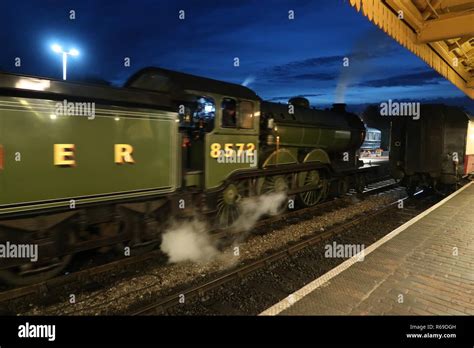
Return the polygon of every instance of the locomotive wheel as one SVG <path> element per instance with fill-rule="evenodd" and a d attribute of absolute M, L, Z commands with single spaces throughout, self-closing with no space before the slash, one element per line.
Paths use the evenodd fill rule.
<path fill-rule="evenodd" d="M 217 208 L 216 223 L 217 227 L 222 228 L 227 228 L 233 225 L 238 218 L 239 218 L 241 214 L 241 210 L 240 203 L 242 198 L 246 195 L 247 191 L 247 183 L 244 181 L 237 183 L 232 183 L 226 186 L 218 199 L 217 204 Z"/>
<path fill-rule="evenodd" d="M 291 174 L 287 175 L 280 175 L 267 177 L 263 177 L 259 179 L 257 191 L 259 195 L 263 195 L 275 193 L 285 193 L 289 190 L 292 178 Z M 281 207 L 277 208 L 277 214 L 281 214 L 286 210 L 287 206 L 287 200 L 283 200 Z"/>
<path fill-rule="evenodd" d="M 263 178 L 263 182 L 260 185 L 259 191 L 260 195 L 271 193 L 286 192 L 288 191 L 290 186 L 291 176 L 289 175 L 279 175 Z"/>
<path fill-rule="evenodd" d="M 39 258 L 37 262 L 29 262 L 21 265 L 6 269 L 0 270 L 0 278 L 1 282 L 17 287 L 42 282 L 52 278 L 60 274 L 69 264 L 73 257 L 72 253 L 71 255 L 65 255 L 48 259 L 43 261 Z M 76 239 L 74 233 L 59 228 L 52 232 L 54 241 L 59 250 L 74 245 Z M 64 236 L 68 236 L 69 240 L 64 240 Z M 27 242 L 17 242 L 20 243 L 25 243 L 30 244 Z"/>
<path fill-rule="evenodd" d="M 300 173 L 298 176 L 298 179 L 300 186 L 311 186 L 318 185 L 318 189 L 302 192 L 298 194 L 298 201 L 303 205 L 307 207 L 313 206 L 315 205 L 325 198 L 325 194 L 327 190 L 327 181 L 321 171 L 316 170 L 312 170 L 312 171 Z"/>

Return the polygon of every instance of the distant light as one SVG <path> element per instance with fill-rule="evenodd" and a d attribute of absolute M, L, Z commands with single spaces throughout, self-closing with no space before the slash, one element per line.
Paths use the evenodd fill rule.
<path fill-rule="evenodd" d="M 71 56 L 77 56 L 79 55 L 79 51 L 78 50 L 73 48 L 73 49 L 70 50 L 69 53 Z"/>
<path fill-rule="evenodd" d="M 214 111 L 214 109 L 213 105 L 205 105 L 205 109 L 204 107 L 206 113 L 209 113 Z"/>
<path fill-rule="evenodd" d="M 20 78 L 18 82 L 16 83 L 15 87 L 21 89 L 31 90 L 42 91 L 46 90 L 50 88 L 50 82 L 49 80 L 45 80 L 33 78 Z"/>
<path fill-rule="evenodd" d="M 115 117 L 114 119 L 115 121 L 119 121 L 121 119 L 119 117 Z"/>
<path fill-rule="evenodd" d="M 51 47 L 54 52 L 58 53 L 62 52 L 62 47 L 57 44 L 53 44 Z"/>
<path fill-rule="evenodd" d="M 53 114 L 51 114 L 50 117 L 51 120 L 53 120 L 57 119 L 57 115 Z"/>

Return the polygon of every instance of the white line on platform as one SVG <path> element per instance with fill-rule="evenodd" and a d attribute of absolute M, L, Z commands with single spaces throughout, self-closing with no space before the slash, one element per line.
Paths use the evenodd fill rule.
<path fill-rule="evenodd" d="M 261 316 L 274 316 L 289 308 L 298 301 L 318 288 L 322 285 L 353 265 L 355 263 L 360 262 L 360 256 L 362 255 L 357 254 L 326 273 L 271 307 L 259 314 Z M 471 182 L 466 185 L 423 212 L 388 234 L 376 242 L 372 244 L 367 248 L 363 250 L 364 256 L 365 257 L 382 245 L 396 236 L 407 228 L 421 219 L 467 188 L 474 183 L 474 182 Z"/>

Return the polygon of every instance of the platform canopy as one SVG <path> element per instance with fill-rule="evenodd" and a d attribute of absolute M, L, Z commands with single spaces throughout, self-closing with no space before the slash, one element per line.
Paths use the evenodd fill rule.
<path fill-rule="evenodd" d="M 372 22 L 402 45 L 417 55 L 438 72 L 474 100 L 474 0 L 350 0 L 350 4 L 356 9 L 361 12 Z"/>

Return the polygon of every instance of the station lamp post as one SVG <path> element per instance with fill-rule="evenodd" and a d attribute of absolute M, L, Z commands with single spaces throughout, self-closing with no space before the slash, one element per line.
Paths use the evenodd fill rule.
<path fill-rule="evenodd" d="M 55 44 L 51 46 L 52 50 L 57 53 L 61 53 L 62 54 L 63 68 L 63 80 L 66 80 L 67 74 L 67 57 L 68 55 L 73 56 L 78 56 L 79 54 L 78 50 L 74 49 L 74 48 L 69 50 L 69 52 L 67 52 L 63 51 L 62 47 L 56 44 Z"/>

